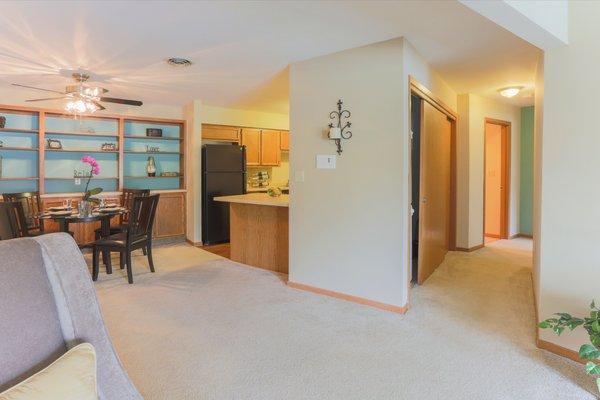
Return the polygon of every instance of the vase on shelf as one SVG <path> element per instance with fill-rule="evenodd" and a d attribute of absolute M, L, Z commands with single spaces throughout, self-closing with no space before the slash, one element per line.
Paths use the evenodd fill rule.
<path fill-rule="evenodd" d="M 87 200 L 80 200 L 78 204 L 78 211 L 81 216 L 90 216 L 92 213 L 92 202 Z"/>
<path fill-rule="evenodd" d="M 150 156 L 151 157 L 148 157 L 146 169 L 148 177 L 155 177 L 156 175 L 156 167 L 154 157 Z"/>

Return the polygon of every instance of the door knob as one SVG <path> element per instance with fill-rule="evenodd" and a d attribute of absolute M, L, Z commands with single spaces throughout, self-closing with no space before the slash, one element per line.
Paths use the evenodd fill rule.
<path fill-rule="evenodd" d="M 426 204 L 428 200 L 427 201 L 427 197 L 423 197 L 421 201 L 423 204 Z"/>

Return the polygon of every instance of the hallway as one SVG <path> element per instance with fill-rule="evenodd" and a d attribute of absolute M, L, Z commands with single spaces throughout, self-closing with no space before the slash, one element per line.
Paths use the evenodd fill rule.
<path fill-rule="evenodd" d="M 109 276 L 101 272 L 97 290 L 105 320 L 120 357 L 136 385 L 147 399 L 310 399 L 380 399 L 433 400 L 496 399 L 500 400 L 595 399 L 593 379 L 586 376 L 581 365 L 535 348 L 530 268 L 531 260 L 531 240 L 517 239 L 509 241 L 501 240 L 473 253 L 449 253 L 444 263 L 425 284 L 412 290 L 411 309 L 404 316 L 289 288 L 282 281 L 282 277 L 262 270 L 246 267 L 185 244 L 160 247 L 155 250 L 156 274 L 150 274 L 141 253 L 134 258 L 136 283 L 129 286 L 119 270 Z M 165 360 L 169 360 L 169 368 L 163 368 Z"/>

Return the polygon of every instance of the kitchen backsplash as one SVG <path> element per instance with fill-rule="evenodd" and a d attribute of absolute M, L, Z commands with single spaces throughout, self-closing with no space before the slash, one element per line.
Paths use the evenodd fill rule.
<path fill-rule="evenodd" d="M 269 167 L 262 166 L 258 167 L 252 166 L 248 166 L 248 175 L 248 185 L 252 176 L 259 172 L 266 172 L 269 177 L 269 186 L 275 186 L 279 187 L 288 186 L 289 178 L 289 153 L 285 152 L 282 152 L 281 157 L 281 166 Z"/>

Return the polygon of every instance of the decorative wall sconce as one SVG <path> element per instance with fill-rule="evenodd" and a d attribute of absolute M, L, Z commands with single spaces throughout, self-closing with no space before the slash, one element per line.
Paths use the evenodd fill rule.
<path fill-rule="evenodd" d="M 351 115 L 350 111 L 342 109 L 343 102 L 340 98 L 337 103 L 337 111 L 332 111 L 329 118 L 335 121 L 329 124 L 329 132 L 328 137 L 335 142 L 337 148 L 337 152 L 340 156 L 342 153 L 341 139 L 350 139 L 352 136 L 352 132 L 346 129 L 351 128 L 351 122 L 347 121 L 342 125 L 342 119 L 348 119 Z"/>

